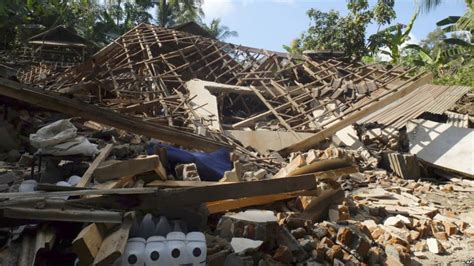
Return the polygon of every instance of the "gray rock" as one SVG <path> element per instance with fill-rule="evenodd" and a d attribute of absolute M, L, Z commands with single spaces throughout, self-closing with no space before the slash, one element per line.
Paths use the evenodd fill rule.
<path fill-rule="evenodd" d="M 14 149 L 9 151 L 6 159 L 7 162 L 16 162 L 20 159 L 21 155 L 18 150 Z"/>
<path fill-rule="evenodd" d="M 305 229 L 302 227 L 300 227 L 291 231 L 292 235 L 297 239 L 302 238 L 307 234 Z"/>

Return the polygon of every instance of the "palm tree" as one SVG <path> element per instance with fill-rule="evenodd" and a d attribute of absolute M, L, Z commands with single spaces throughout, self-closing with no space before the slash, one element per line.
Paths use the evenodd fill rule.
<path fill-rule="evenodd" d="M 221 20 L 218 18 L 214 18 L 208 26 L 204 24 L 204 27 L 212 37 L 222 41 L 230 37 L 237 37 L 238 33 L 235 31 L 231 31 L 228 26 L 222 25 L 221 24 Z"/>
<path fill-rule="evenodd" d="M 195 21 L 199 22 L 201 18 L 204 14 L 202 10 L 202 0 L 159 0 L 156 2 L 152 1 L 153 5 L 157 5 L 157 18 L 158 24 L 164 27 L 186 22 Z"/>

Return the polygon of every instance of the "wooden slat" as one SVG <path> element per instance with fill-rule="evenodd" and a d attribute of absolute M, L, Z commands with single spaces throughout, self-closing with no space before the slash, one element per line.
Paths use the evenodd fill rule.
<path fill-rule="evenodd" d="M 81 188 L 82 187 L 87 187 L 91 181 L 92 180 L 92 176 L 97 167 L 107 158 L 112 150 L 113 146 L 113 144 L 107 144 L 100 152 L 100 153 L 86 171 L 81 178 L 76 186 L 77 187 Z"/>

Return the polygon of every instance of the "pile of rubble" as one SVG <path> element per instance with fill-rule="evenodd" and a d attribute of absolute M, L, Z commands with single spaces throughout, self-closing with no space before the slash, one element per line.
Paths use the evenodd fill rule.
<path fill-rule="evenodd" d="M 344 265 L 378 264 L 400 265 L 467 261 L 474 247 L 474 171 L 472 167 L 474 140 L 469 106 L 472 102 L 468 87 L 431 85 L 431 75 L 424 73 L 415 76 L 401 66 L 370 65 L 312 52 L 299 56 L 230 44 L 180 31 L 143 24 L 131 30 L 81 64 L 66 69 L 42 66 L 48 72 L 39 72 L 20 70 L 12 77 L 15 67 L 8 64 L 8 75 L 0 79 L 0 257 L 0 264 L 105 265 L 286 265 L 290 264 L 311 265 L 329 264 Z"/>

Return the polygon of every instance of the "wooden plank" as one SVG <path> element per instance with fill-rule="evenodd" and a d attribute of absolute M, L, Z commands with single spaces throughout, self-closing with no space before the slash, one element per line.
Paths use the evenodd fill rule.
<path fill-rule="evenodd" d="M 132 225 L 133 219 L 133 215 L 127 214 L 124 219 L 123 223 L 120 225 L 119 229 L 105 237 L 96 256 L 93 264 L 98 266 L 109 265 L 113 264 L 124 252 L 127 241 L 129 234 L 130 229 Z"/>
<path fill-rule="evenodd" d="M 205 181 L 192 181 L 172 180 L 163 181 L 159 180 L 156 180 L 151 182 L 146 185 L 148 187 L 166 187 L 171 188 L 176 187 L 174 188 L 185 187 L 203 187 L 223 184 L 219 182 Z"/>
<path fill-rule="evenodd" d="M 113 144 L 108 144 L 103 148 L 100 153 L 86 171 L 81 178 L 76 187 L 80 187 L 79 188 L 88 186 L 92 179 L 92 176 L 97 167 L 107 158 L 112 150 L 113 146 Z"/>
<path fill-rule="evenodd" d="M 159 158 L 157 155 L 153 155 L 142 158 L 137 158 L 129 160 L 123 161 L 116 161 L 106 162 L 95 170 L 94 175 L 95 180 L 99 182 L 104 182 L 112 180 L 126 176 L 133 176 L 147 172 L 151 171 L 155 171 L 159 176 L 163 180 L 167 180 L 166 171 Z"/>
<path fill-rule="evenodd" d="M 396 90 L 392 91 L 392 94 L 370 104 L 364 108 L 362 108 L 328 127 L 316 133 L 311 137 L 278 151 L 283 156 L 287 156 L 292 152 L 301 151 L 305 151 L 316 146 L 325 139 L 332 136 L 341 129 L 356 122 L 367 115 L 376 111 L 410 93 L 422 85 L 427 83 L 432 80 L 432 74 L 425 74 L 420 78 L 416 79 L 411 83 Z"/>
<path fill-rule="evenodd" d="M 333 178 L 339 176 L 341 171 L 356 171 L 354 167 L 348 167 L 340 169 L 291 177 L 289 177 L 248 182 L 226 183 L 203 187 L 197 187 L 174 189 L 162 189 L 152 194 L 144 194 L 139 196 L 141 202 L 135 208 L 140 209 L 165 208 L 172 208 L 180 206 L 189 206 L 214 201 L 229 199 L 240 199 L 246 197 L 251 197 L 285 193 L 310 191 L 314 190 L 321 179 Z"/>
<path fill-rule="evenodd" d="M 302 191 L 287 193 L 270 195 L 251 197 L 232 200 L 227 200 L 211 202 L 207 203 L 207 207 L 210 214 L 212 214 L 227 211 L 241 208 L 245 207 L 262 205 L 271 203 L 276 201 L 288 199 L 296 197 L 304 194 L 308 192 Z M 339 176 L 357 172 L 357 169 L 354 167 L 349 167 L 341 169 L 332 171 L 318 173 L 318 177 L 320 180 L 325 179 L 335 180 Z"/>
<path fill-rule="evenodd" d="M 99 227 L 97 223 L 93 223 L 85 227 L 81 231 L 73 241 L 72 244 L 72 249 L 74 253 L 78 256 L 80 265 L 82 266 L 91 265 L 94 261 L 94 260 L 98 253 L 104 238 L 103 234 Z"/>
<path fill-rule="evenodd" d="M 133 133 L 150 137 L 183 146 L 208 151 L 213 151 L 219 148 L 223 148 L 233 149 L 233 147 L 225 143 L 218 141 L 192 133 L 170 127 L 157 124 L 151 122 L 141 121 L 135 118 L 120 114 L 107 109 L 101 108 L 91 105 L 69 98 L 51 94 L 45 92 L 16 82 L 4 79 L 0 79 L 0 94 L 12 98 L 51 110 L 57 111 L 72 116 L 77 116 L 104 124 Z"/>

